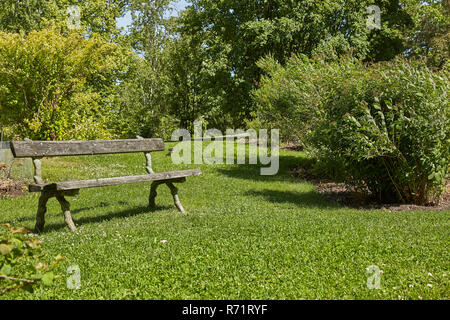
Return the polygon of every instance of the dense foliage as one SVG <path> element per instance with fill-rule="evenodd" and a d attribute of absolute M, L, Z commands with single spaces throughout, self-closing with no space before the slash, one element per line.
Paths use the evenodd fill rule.
<path fill-rule="evenodd" d="M 292 54 L 304 54 L 310 57 L 320 56 L 333 61 L 348 53 L 362 61 L 388 61 L 401 54 L 417 57 L 427 57 L 428 66 L 442 68 L 448 57 L 449 17 L 446 2 L 439 1 L 395 0 L 380 0 L 375 3 L 370 0 L 297 1 L 275 0 L 266 1 L 256 0 L 237 1 L 231 0 L 192 0 L 179 17 L 168 17 L 171 0 L 138 1 L 134 0 L 89 1 L 67 0 L 4 0 L 0 5 L 0 30 L 17 34 L 23 32 L 23 38 L 52 24 L 66 37 L 71 35 L 67 33 L 68 9 L 72 4 L 80 7 L 80 30 L 76 30 L 85 39 L 103 39 L 127 51 L 132 49 L 141 57 L 121 60 L 115 71 L 129 70 L 115 80 L 116 89 L 101 94 L 115 112 L 102 112 L 108 119 L 107 130 L 95 130 L 85 137 L 97 134 L 101 137 L 114 136 L 131 137 L 137 134 L 144 136 L 162 136 L 174 126 L 191 127 L 194 120 L 203 117 L 213 127 L 222 129 L 258 122 L 257 104 L 251 95 L 252 90 L 259 89 L 262 71 L 256 62 L 269 55 L 282 65 L 286 64 Z M 381 8 L 381 28 L 373 30 L 367 27 L 368 7 L 374 4 Z M 126 33 L 119 31 L 116 18 L 123 17 L 128 12 L 132 23 Z M 44 139 L 51 138 L 50 133 L 36 131 L 34 135 Z M 9 122 L 2 121 L 8 132 L 16 131 Z M 57 139 L 66 138 L 72 135 L 55 134 Z M 62 97 L 60 103 L 68 104 L 68 97 Z M 104 118 L 100 117 L 99 126 L 103 126 Z M 92 74 L 101 70 L 93 68 Z M 266 123 L 272 127 L 276 123 Z"/>
<path fill-rule="evenodd" d="M 51 285 L 55 279 L 61 278 L 55 270 L 57 265 L 66 259 L 58 255 L 49 265 L 44 260 L 45 255 L 42 251 L 42 243 L 38 240 L 28 235 L 29 231 L 22 227 L 13 227 L 8 224 L 0 224 L 0 296 L 14 290 L 22 289 L 32 290 L 34 286 L 42 285 Z"/>
<path fill-rule="evenodd" d="M 106 125 L 113 115 L 115 109 L 111 108 L 116 84 L 125 70 L 124 60 L 126 55 L 121 48 L 94 36 L 88 39 L 75 32 L 64 34 L 55 28 L 50 27 L 39 31 L 33 31 L 26 36 L 22 34 L 0 32 L 0 122 L 14 127 L 14 131 L 23 138 L 52 140 L 106 138 L 110 137 L 110 133 Z"/>
<path fill-rule="evenodd" d="M 264 128 L 279 128 L 284 139 L 297 140 L 313 148 L 320 159 L 334 159 L 327 169 L 345 174 L 340 178 L 356 188 L 368 190 L 384 199 L 423 203 L 436 198 L 445 178 L 448 162 L 446 134 L 448 117 L 446 95 L 440 95 L 448 79 L 449 33 L 450 19 L 448 1 L 388 0 L 309 0 L 299 1 L 277 0 L 192 0 L 179 17 L 169 16 L 171 0 L 99 0 L 89 1 L 67 0 L 4 0 L 0 5 L 0 122 L 9 138 L 58 139 L 130 138 L 136 136 L 170 138 L 172 131 L 179 127 L 191 129 L 194 121 L 201 118 L 208 126 L 220 129 L 245 127 Z M 67 24 L 72 4 L 80 7 L 80 29 L 72 30 Z M 380 24 L 376 29 L 368 27 L 371 4 L 381 9 Z M 126 32 L 117 27 L 117 17 L 131 16 L 131 24 Z M 376 136 L 374 131 L 385 125 L 388 137 Z M 406 149 L 424 139 L 414 152 Z M 400 126 L 406 130 L 391 132 L 390 126 Z M 351 127 L 353 118 L 362 127 Z M 344 123 L 341 117 L 347 113 L 351 115 Z M 417 130 L 421 133 L 415 136 L 408 130 Z M 361 105 L 368 105 L 362 115 Z"/>
<path fill-rule="evenodd" d="M 89 34 L 96 33 L 106 38 L 116 38 L 119 34 L 116 22 L 117 18 L 123 15 L 129 0 L 92 0 L 88 1 L 76 0 L 2 0 L 0 4 L 0 27 L 3 31 L 19 33 L 21 31 L 28 33 L 34 30 L 40 30 L 46 27 L 49 20 L 56 22 L 62 26 L 66 26 L 66 23 L 69 16 L 69 7 L 75 5 L 79 7 L 80 11 L 80 26 L 86 30 Z"/>
<path fill-rule="evenodd" d="M 117 99 L 118 115 L 113 126 L 115 133 L 122 137 L 134 137 L 138 135 L 145 137 L 151 137 L 155 136 L 170 139 L 172 131 L 166 133 L 174 127 L 179 128 L 178 118 L 179 110 L 169 110 L 167 99 L 167 83 L 166 79 L 170 72 L 167 66 L 167 43 L 169 35 L 168 24 L 164 16 L 169 8 L 169 0 L 159 0 L 146 2 L 136 1 L 130 1 L 127 9 L 132 17 L 132 23 L 129 27 L 129 32 L 126 37 L 128 45 L 140 56 L 132 60 L 127 75 L 119 89 Z"/>
<path fill-rule="evenodd" d="M 416 0 L 382 0 L 375 3 L 381 10 L 381 30 L 367 28 L 368 14 L 367 8 L 375 2 L 369 0 L 297 1 L 275 0 L 268 1 L 254 0 L 239 1 L 228 0 L 193 0 L 192 3 L 177 21 L 179 35 L 175 42 L 183 54 L 183 68 L 173 69 L 180 79 L 186 79 L 180 83 L 175 81 L 170 91 L 181 97 L 174 104 L 178 110 L 190 110 L 190 122 L 201 115 L 209 117 L 209 122 L 214 126 L 220 128 L 224 126 L 240 126 L 244 120 L 253 118 L 256 106 L 250 95 L 251 90 L 259 87 L 261 72 L 256 62 L 269 54 L 281 64 L 285 64 L 292 54 L 302 53 L 310 57 L 321 56 L 337 59 L 343 54 L 350 52 L 356 58 L 367 61 L 387 61 L 402 53 L 421 56 L 427 54 L 434 55 L 437 64 L 441 63 L 442 57 L 448 49 L 444 44 L 448 36 L 448 19 L 441 1 L 431 1 L 426 4 Z M 180 100 L 185 100 L 180 107 Z"/>
<path fill-rule="evenodd" d="M 268 58 L 260 63 L 270 75 L 263 80 L 261 89 L 254 94 L 261 105 L 261 112 L 266 120 L 276 124 L 292 135 L 297 135 L 311 150 L 334 177 L 361 191 L 369 192 L 382 201 L 397 201 L 421 204 L 438 201 L 443 189 L 450 162 L 450 121 L 449 96 L 450 82 L 448 68 L 434 73 L 423 63 L 397 59 L 391 62 L 368 65 L 350 58 L 333 63 L 294 56 L 284 68 Z"/>

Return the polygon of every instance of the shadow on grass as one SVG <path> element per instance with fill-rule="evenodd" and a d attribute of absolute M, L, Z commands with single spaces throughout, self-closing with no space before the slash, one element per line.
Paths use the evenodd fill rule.
<path fill-rule="evenodd" d="M 110 207 L 116 204 L 101 202 L 96 206 L 92 206 L 83 208 L 76 209 L 71 211 L 72 214 L 76 214 L 82 212 L 92 210 L 94 210 L 100 207 L 101 208 Z M 116 203 L 119 205 L 124 206 L 130 205 L 129 204 L 129 203 L 125 201 L 120 201 Z"/>
<path fill-rule="evenodd" d="M 285 204 L 293 204 L 300 207 L 310 208 L 329 209 L 335 209 L 340 207 L 339 205 L 328 201 L 321 195 L 318 193 L 313 191 L 305 192 L 296 192 L 288 191 L 270 190 L 267 189 L 262 191 L 251 191 L 247 193 L 248 196 L 259 197 L 263 197 L 265 201 L 272 203 Z"/>
<path fill-rule="evenodd" d="M 129 203 L 125 201 L 120 201 L 115 204 L 114 203 L 110 203 L 100 202 L 97 206 L 93 206 L 87 207 L 71 210 L 71 212 L 72 216 L 77 214 L 78 213 L 91 210 L 94 210 L 100 207 L 101 208 L 110 207 L 114 205 L 129 205 Z M 38 204 L 36 201 L 36 207 L 32 215 L 15 219 L 14 218 L 15 222 L 34 221 L 35 221 L 36 218 L 35 213 L 37 210 Z M 47 213 L 44 215 L 47 217 L 54 217 L 62 215 L 62 213 L 60 210 L 56 211 L 52 210 L 53 211 L 49 211 L 47 207 Z M 53 200 L 57 203 L 56 199 L 53 198 L 49 200 L 51 201 Z M 70 203 L 70 198 L 69 201 Z"/>
<path fill-rule="evenodd" d="M 98 223 L 103 221 L 107 221 L 118 218 L 122 218 L 136 216 L 140 214 L 169 210 L 173 208 L 172 206 L 157 206 L 151 210 L 147 206 L 142 206 L 115 212 L 109 212 L 100 216 L 96 215 L 77 219 L 75 214 L 87 211 L 99 208 L 110 207 L 116 204 L 106 203 L 102 203 L 97 206 L 86 207 L 72 210 L 71 213 L 76 225 Z M 44 233 L 50 231 L 54 231 L 66 228 L 67 226 L 64 222 L 64 215 L 60 210 L 56 211 L 46 212 L 46 219 L 50 216 L 57 219 L 60 216 L 62 223 L 47 223 L 44 229 Z M 18 219 L 14 219 L 14 223 L 21 222 L 25 222 L 29 221 L 34 223 L 36 219 L 36 215 L 31 215 L 26 217 L 22 217 Z M 124 205 L 126 202 L 121 201 L 119 204 Z M 6 221 L 6 223 L 12 223 L 12 221 Z"/>
<path fill-rule="evenodd" d="M 77 226 L 81 226 L 87 224 L 91 224 L 103 222 L 108 221 L 119 218 L 123 218 L 136 216 L 141 214 L 152 213 L 160 211 L 168 210 L 172 208 L 172 206 L 156 206 L 155 208 L 151 209 L 145 206 L 137 207 L 125 210 L 105 213 L 106 214 L 80 218 L 78 219 L 75 218 L 74 221 Z M 47 233 L 53 231 L 58 231 L 62 229 L 66 229 L 67 225 L 63 222 L 59 223 L 52 223 L 46 224 L 45 228 L 43 233 Z M 61 214 L 61 219 L 64 220 L 62 213 Z M 89 210 L 84 208 L 80 210 Z"/>

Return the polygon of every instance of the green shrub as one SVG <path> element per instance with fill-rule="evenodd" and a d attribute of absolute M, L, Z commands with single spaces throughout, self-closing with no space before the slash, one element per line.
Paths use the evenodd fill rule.
<path fill-rule="evenodd" d="M 310 122 L 309 110 L 311 103 L 308 99 L 309 92 L 312 92 L 312 88 L 307 88 L 311 83 L 305 77 L 308 66 L 304 63 L 300 63 L 300 58 L 294 57 L 290 60 L 286 67 L 282 67 L 273 57 L 269 56 L 258 61 L 258 65 L 267 75 L 262 77 L 260 88 L 253 93 L 253 96 L 258 105 L 259 120 L 270 124 L 274 127 L 280 129 L 281 138 L 283 141 L 300 139 L 304 142 L 304 133 Z"/>
<path fill-rule="evenodd" d="M 450 133 L 448 96 L 449 86 L 449 73 L 447 68 L 436 73 L 427 68 L 423 62 L 413 62 L 397 59 L 391 62 L 369 65 L 350 59 L 328 63 L 318 60 L 309 60 L 305 58 L 293 58 L 285 68 L 275 68 L 265 80 L 261 93 L 256 93 L 260 103 L 266 101 L 262 106 L 267 106 L 272 117 L 288 117 L 292 127 L 296 125 L 309 149 L 332 176 L 354 189 L 372 194 L 382 201 L 424 204 L 438 201 L 443 190 L 449 167 L 450 153 Z"/>
<path fill-rule="evenodd" d="M 165 141 L 171 141 L 172 136 L 173 132 L 179 129 L 180 127 L 180 121 L 174 117 L 169 115 L 164 115 L 159 118 L 159 124 L 155 133 L 154 136 L 158 138 L 162 138 Z"/>
<path fill-rule="evenodd" d="M 259 60 L 258 65 L 265 73 L 261 80 L 261 85 L 259 89 L 253 92 L 253 96 L 258 105 L 258 112 L 260 120 L 274 128 L 280 129 L 282 140 L 297 140 L 306 145 L 306 134 L 315 126 L 314 119 L 318 118 L 325 92 L 324 87 L 331 85 L 335 78 L 351 71 L 357 63 L 349 60 L 347 64 L 333 63 L 327 63 L 322 60 L 312 60 L 303 55 L 297 56 L 293 55 L 284 67 L 270 56 Z"/>
<path fill-rule="evenodd" d="M 256 112 L 252 112 L 250 115 L 250 119 L 244 119 L 245 127 L 248 131 L 250 129 L 254 130 L 258 132 L 265 129 L 270 131 L 271 127 L 273 124 L 269 122 L 263 120 Z"/>
<path fill-rule="evenodd" d="M 61 278 L 55 271 L 56 266 L 65 260 L 65 259 L 58 255 L 49 265 L 44 260 L 45 254 L 41 251 L 42 243 L 38 240 L 27 235 L 28 230 L 21 227 L 13 227 L 8 224 L 0 224 L 0 296 L 14 290 L 21 289 L 31 290 L 36 286 L 41 284 L 46 285 L 51 285 L 54 279 Z"/>
<path fill-rule="evenodd" d="M 128 54 L 118 46 L 95 36 L 86 39 L 76 31 L 64 33 L 56 27 L 52 26 L 45 29 L 24 34 L 0 32 L 0 123 L 7 126 L 22 138 L 49 140 L 90 139 L 98 138 L 105 139 L 112 137 L 110 130 L 107 126 L 108 120 L 114 114 L 112 106 L 118 82 L 126 71 L 125 58 Z"/>

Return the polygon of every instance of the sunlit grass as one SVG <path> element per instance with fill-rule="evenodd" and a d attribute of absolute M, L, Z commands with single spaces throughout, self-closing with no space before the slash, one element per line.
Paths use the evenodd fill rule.
<path fill-rule="evenodd" d="M 65 288 L 67 275 L 52 287 L 38 287 L 34 293 L 19 290 L 1 298 L 50 299 L 380 299 L 449 299 L 449 212 L 398 212 L 366 211 L 344 208 L 328 202 L 309 183 L 289 177 L 287 169 L 307 163 L 307 157 L 301 153 L 281 151 L 281 172 L 275 177 L 260 177 L 258 166 L 240 165 L 173 165 L 166 151 L 153 154 L 155 172 L 184 169 L 202 168 L 203 176 L 189 178 L 180 187 L 180 198 L 188 214 L 180 215 L 173 205 L 169 189 L 161 185 L 157 199 L 158 207 L 153 212 L 147 209 L 149 187 L 147 183 L 82 190 L 79 196 L 70 200 L 78 233 L 68 232 L 57 202 L 53 199 L 49 203 L 45 231 L 40 237 L 49 256 L 63 255 L 68 260 L 60 269 L 63 275 L 69 265 L 78 265 L 81 270 L 81 289 L 75 291 Z M 48 181 L 145 174 L 145 157 L 141 154 L 45 159 L 43 163 L 43 175 Z M 33 229 L 38 195 L 30 194 L 24 197 L 0 200 L 0 221 Z M 366 283 L 369 276 L 365 269 L 372 265 L 379 266 L 382 271 L 380 290 L 369 290 Z"/>

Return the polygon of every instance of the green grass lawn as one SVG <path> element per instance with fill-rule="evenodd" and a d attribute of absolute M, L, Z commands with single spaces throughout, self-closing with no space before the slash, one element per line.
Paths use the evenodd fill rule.
<path fill-rule="evenodd" d="M 345 208 L 328 202 L 309 183 L 289 177 L 287 169 L 309 162 L 303 153 L 281 151 L 281 170 L 276 177 L 260 177 L 258 166 L 242 165 L 174 165 L 164 151 L 152 154 L 155 172 L 202 168 L 203 176 L 189 178 L 180 187 L 180 199 L 189 214 L 181 216 L 175 208 L 168 187 L 162 186 L 158 189 L 157 208 L 152 211 L 147 209 L 149 183 L 83 190 L 77 198 L 69 198 L 78 232 L 72 234 L 66 227 L 56 199 L 49 201 L 45 232 L 39 236 L 49 257 L 60 254 L 68 260 L 59 268 L 64 277 L 51 287 L 38 287 L 34 292 L 16 291 L 0 298 L 5 299 L 286 299 L 449 299 L 449 212 L 400 212 L 368 211 Z M 43 159 L 43 176 L 50 181 L 141 174 L 145 174 L 145 160 L 142 154 Z M 33 229 L 38 195 L 29 193 L 26 197 L 0 200 L 0 221 Z M 81 270 L 81 290 L 66 289 L 66 268 L 76 264 Z M 369 290 L 366 283 L 369 276 L 365 269 L 372 265 L 379 266 L 382 271 L 380 290 Z"/>

